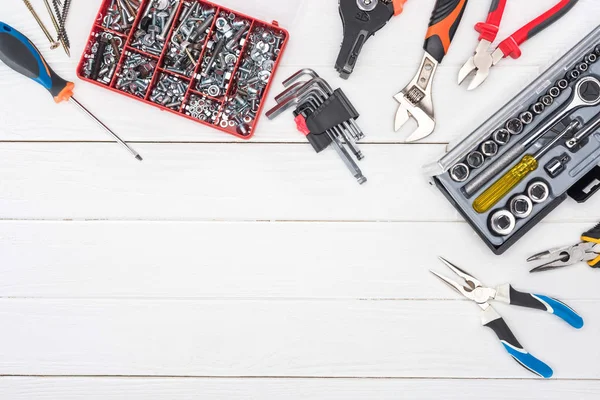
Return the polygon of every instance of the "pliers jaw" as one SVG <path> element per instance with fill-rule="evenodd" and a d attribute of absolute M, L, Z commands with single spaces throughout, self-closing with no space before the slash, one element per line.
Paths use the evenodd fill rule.
<path fill-rule="evenodd" d="M 442 257 L 438 258 L 451 270 L 466 282 L 466 287 L 434 271 L 429 271 L 466 298 L 475 302 L 485 311 L 490 306 L 489 301 L 493 300 L 496 296 L 497 291 L 494 289 L 485 287 L 481 282 L 471 275 Z"/>
<path fill-rule="evenodd" d="M 583 262 L 587 262 L 590 266 L 594 266 L 600 264 L 600 245 L 592 242 L 583 242 L 576 245 L 553 249 L 542 252 L 531 257 L 526 261 L 531 262 L 546 260 L 550 260 L 536 267 L 529 272 L 533 273 L 540 272 L 563 268 Z"/>
<path fill-rule="evenodd" d="M 487 79 L 493 66 L 499 63 L 504 56 L 502 52 L 497 49 L 493 53 L 488 52 L 491 47 L 492 43 L 486 40 L 481 40 L 475 52 L 474 56 L 469 59 L 464 65 L 459 72 L 458 83 L 460 85 L 469 77 L 473 77 L 468 87 L 469 91 L 476 89 Z"/>

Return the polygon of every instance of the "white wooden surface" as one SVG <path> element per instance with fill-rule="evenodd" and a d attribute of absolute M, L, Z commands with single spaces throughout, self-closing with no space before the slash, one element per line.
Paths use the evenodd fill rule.
<path fill-rule="evenodd" d="M 576 241 L 580 233 L 600 219 L 597 199 L 581 207 L 569 201 L 501 258 L 493 256 L 439 193 L 428 184 L 419 167 L 442 154 L 446 143 L 472 130 L 599 23 L 600 2 L 582 0 L 569 16 L 525 46 L 523 58 L 500 65 L 483 88 L 470 94 L 455 85 L 456 72 L 477 43 L 472 26 L 485 16 L 490 1 L 472 1 L 434 86 L 439 130 L 422 144 L 405 145 L 406 134 L 391 131 L 396 104 L 392 97 L 414 73 L 421 54 L 422 38 L 434 0 L 409 0 L 405 11 L 366 45 L 354 75 L 347 83 L 336 77 L 333 67 L 342 34 L 335 1 L 221 0 L 222 4 L 263 19 L 277 19 L 293 36 L 276 81 L 303 67 L 313 67 L 336 86 L 342 86 L 362 114 L 360 122 L 367 134 L 364 168 L 370 183 L 358 188 L 332 150 L 316 156 L 297 133 L 289 116 L 261 122 L 257 137 L 249 144 L 80 82 L 76 95 L 145 156 L 145 163 L 138 164 L 68 105 L 54 106 L 44 91 L 0 65 L 0 394 L 0 400 L 74 399 L 158 399 L 597 399 L 600 395 L 599 369 L 600 301 L 597 273 L 583 266 L 531 277 L 524 259 L 539 250 Z M 575 331 L 554 317 L 527 310 L 498 306 L 527 349 L 555 367 L 555 380 L 539 382 L 508 358 L 492 334 L 480 326 L 477 310 L 430 276 L 428 268 L 443 269 L 435 257 L 439 254 L 457 262 L 490 284 L 511 281 L 515 286 L 567 299 L 587 320 L 583 331 Z M 2 19 L 28 35 L 41 48 L 55 70 L 71 78 L 100 1 L 74 1 L 69 27 L 74 57 L 69 61 L 60 51 L 50 52 L 39 29 L 20 1 L 6 2 Z M 509 1 L 502 37 L 510 33 L 556 1 Z M 32 1 L 44 14 L 42 1 Z"/>

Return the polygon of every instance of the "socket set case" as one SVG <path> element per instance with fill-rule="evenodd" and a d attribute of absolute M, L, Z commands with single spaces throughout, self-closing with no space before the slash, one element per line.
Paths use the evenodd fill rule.
<path fill-rule="evenodd" d="M 490 119 L 451 149 L 439 161 L 424 167 L 434 183 L 496 255 L 502 254 L 569 197 L 580 203 L 587 201 L 600 187 L 600 27 L 598 27 Z"/>
<path fill-rule="evenodd" d="M 190 0 L 104 0 L 91 31 L 90 37 L 77 69 L 77 75 L 81 79 L 113 91 L 244 139 L 250 139 L 253 135 L 275 72 L 290 35 L 275 22 L 267 23 L 206 1 Z"/>

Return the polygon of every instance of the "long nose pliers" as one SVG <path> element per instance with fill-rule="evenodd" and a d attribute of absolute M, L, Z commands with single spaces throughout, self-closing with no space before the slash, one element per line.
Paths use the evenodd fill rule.
<path fill-rule="evenodd" d="M 507 0 L 493 0 L 486 22 L 477 24 L 475 30 L 480 33 L 479 42 L 474 55 L 464 65 L 460 71 L 458 81 L 461 85 L 469 76 L 474 75 L 469 85 L 468 90 L 476 89 L 486 80 L 492 67 L 500 62 L 503 58 L 510 57 L 517 59 L 522 55 L 520 45 L 526 41 L 547 28 L 567 14 L 576 4 L 580 0 L 562 0 L 552 8 L 517 31 L 505 40 L 500 43 L 496 49 L 492 49 L 492 44 L 496 39 L 503 18 Z"/>
<path fill-rule="evenodd" d="M 489 303 L 494 300 L 513 305 L 546 311 L 553 314 L 562 319 L 574 328 L 579 329 L 583 327 L 584 321 L 575 311 L 561 301 L 547 296 L 525 293 L 517 291 L 509 284 L 501 285 L 495 288 L 486 287 L 478 280 L 468 273 L 444 259 L 440 258 L 443 263 L 466 282 L 466 286 L 459 284 L 448 278 L 433 271 L 432 273 L 466 298 L 477 303 L 483 311 L 482 318 L 482 324 L 495 332 L 506 350 L 516 361 L 528 370 L 544 378 L 552 378 L 553 372 L 549 366 L 526 351 L 516 338 L 504 320 Z"/>
<path fill-rule="evenodd" d="M 582 242 L 575 245 L 548 250 L 535 255 L 529 258 L 528 262 L 543 260 L 550 260 L 530 271 L 533 272 L 542 272 L 562 268 L 580 263 L 587 262 L 590 267 L 595 268 L 600 268 L 600 223 L 597 226 L 583 234 L 581 238 Z"/>

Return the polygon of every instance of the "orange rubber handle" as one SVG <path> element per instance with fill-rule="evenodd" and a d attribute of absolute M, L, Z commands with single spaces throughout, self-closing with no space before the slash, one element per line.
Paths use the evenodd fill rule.
<path fill-rule="evenodd" d="M 426 37 L 424 49 L 440 64 L 448 51 L 457 29 L 462 19 L 468 0 L 436 0 L 436 2 L 429 25 Z"/>
<path fill-rule="evenodd" d="M 392 2 L 394 10 L 394 16 L 397 16 L 403 12 L 404 4 L 409 0 L 393 0 Z"/>

